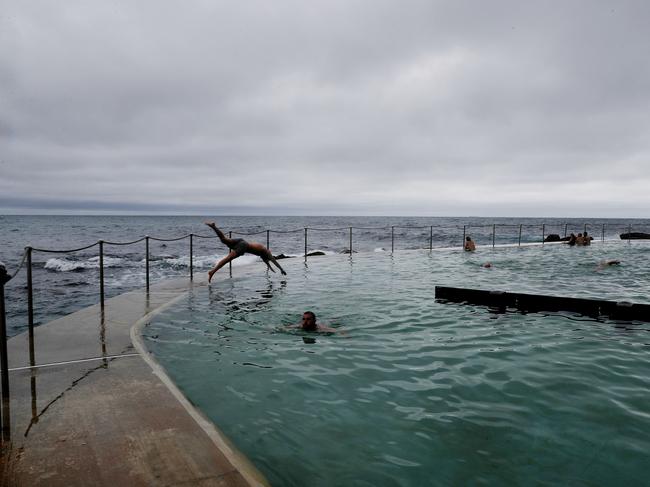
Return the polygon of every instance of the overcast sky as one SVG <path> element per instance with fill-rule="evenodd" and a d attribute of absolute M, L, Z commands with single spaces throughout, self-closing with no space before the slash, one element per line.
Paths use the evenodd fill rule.
<path fill-rule="evenodd" d="M 650 199 L 650 1 L 404 1 L 171 1 L 155 0 L 67 1 L 0 0 L 0 213 L 148 213 L 486 216 L 649 217 Z"/>

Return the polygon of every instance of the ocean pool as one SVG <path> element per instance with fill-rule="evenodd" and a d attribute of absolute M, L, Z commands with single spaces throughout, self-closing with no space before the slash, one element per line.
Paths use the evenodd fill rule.
<path fill-rule="evenodd" d="M 143 331 L 147 345 L 188 398 L 207 415 L 276 486 L 559 485 L 642 485 L 646 482 L 650 444 L 650 324 L 595 320 L 570 313 L 493 313 L 484 307 L 435 302 L 434 285 L 446 285 L 649 303 L 650 246 L 643 243 L 605 242 L 582 248 L 554 245 L 514 248 L 481 248 L 471 255 L 457 250 L 374 253 L 310 258 L 307 265 L 296 259 L 283 261 L 288 277 L 266 273 L 261 264 L 230 280 L 221 270 L 211 288 L 197 287 L 174 307 L 155 317 Z M 309 308 L 324 322 L 344 332 L 331 335 L 309 334 L 287 328 Z M 599 261 L 621 259 L 621 265 L 598 269 Z"/>

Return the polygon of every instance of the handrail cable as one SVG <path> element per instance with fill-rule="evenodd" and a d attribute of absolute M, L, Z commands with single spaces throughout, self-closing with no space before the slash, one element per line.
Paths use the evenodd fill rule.
<path fill-rule="evenodd" d="M 350 227 L 327 228 L 321 228 L 307 227 L 308 230 L 321 231 L 344 231 L 342 230 L 348 231 Z M 355 228 L 357 227 L 353 227 L 351 228 Z"/>
<path fill-rule="evenodd" d="M 281 231 L 283 230 L 275 230 L 269 229 L 270 232 L 277 233 L 291 233 L 302 232 L 304 231 L 304 227 L 302 228 L 298 228 L 300 229 Z"/>
<path fill-rule="evenodd" d="M 148 237 L 151 240 L 160 241 L 166 242 L 177 241 L 187 238 L 191 235 L 187 234 L 180 237 L 174 238 L 166 238 L 152 237 Z M 144 239 L 147 238 L 147 237 L 142 238 Z"/>
<path fill-rule="evenodd" d="M 146 239 L 146 237 L 142 237 L 138 239 L 133 241 L 127 242 L 119 242 L 103 241 L 104 244 L 111 245 L 123 246 L 130 245 L 141 242 L 142 241 Z"/>
<path fill-rule="evenodd" d="M 66 250 L 53 250 L 49 249 L 33 248 L 32 246 L 32 250 L 35 251 L 49 253 L 69 253 L 76 252 L 88 249 L 93 247 L 99 244 L 100 243 L 99 241 L 84 247 L 74 249 Z"/>
<path fill-rule="evenodd" d="M 22 268 L 25 262 L 27 257 L 28 251 L 26 248 L 23 253 L 23 256 L 21 261 L 18 267 L 14 273 L 8 278 L 7 282 L 8 282 L 14 278 L 19 272 Z"/>
<path fill-rule="evenodd" d="M 251 236 L 266 233 L 266 229 L 261 231 L 250 233 L 248 233 L 236 231 L 232 231 L 233 234 L 236 235 Z"/>

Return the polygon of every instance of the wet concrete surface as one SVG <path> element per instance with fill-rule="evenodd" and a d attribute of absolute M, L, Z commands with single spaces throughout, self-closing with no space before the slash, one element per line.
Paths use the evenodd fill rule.
<path fill-rule="evenodd" d="M 152 286 L 150 293 L 141 291 L 129 292 L 106 301 L 104 309 L 96 305 L 34 329 L 34 360 L 30 367 L 29 338 L 27 332 L 8 341 L 10 376 L 10 428 L 3 444 L 2 467 L 2 486 L 171 486 L 175 485 L 228 486 L 266 485 L 266 479 L 234 449 L 217 429 L 187 402 L 153 358 L 143 348 L 136 331 L 146 323 L 148 314 L 161 310 L 188 291 L 194 285 L 206 285 L 202 280 L 174 279 Z"/>

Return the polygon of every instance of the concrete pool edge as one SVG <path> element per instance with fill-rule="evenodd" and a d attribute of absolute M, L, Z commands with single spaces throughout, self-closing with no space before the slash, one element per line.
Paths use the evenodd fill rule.
<path fill-rule="evenodd" d="M 132 342 L 142 359 L 148 364 L 152 371 L 168 389 L 200 427 L 246 480 L 251 486 L 269 486 L 268 482 L 247 457 L 246 458 L 205 414 L 193 405 L 168 375 L 163 367 L 146 348 L 143 338 L 142 332 L 151 319 L 176 303 L 188 294 L 189 290 L 164 305 L 141 318 L 132 325 L 130 332 Z"/>
<path fill-rule="evenodd" d="M 189 484 L 243 486 L 263 486 L 269 483 L 202 413 L 195 409 L 146 349 L 140 333 L 150 319 L 177 303 L 194 287 L 205 285 L 204 279 L 192 281 L 181 278 L 165 280 L 153 286 L 149 294 L 143 290 L 126 292 L 107 300 L 104 309 L 94 305 L 35 328 L 36 360 L 34 367 L 26 366 L 28 332 L 24 332 L 9 340 L 11 395 L 11 441 L 4 442 L 0 468 L 0 485 L 168 485 Z"/>

